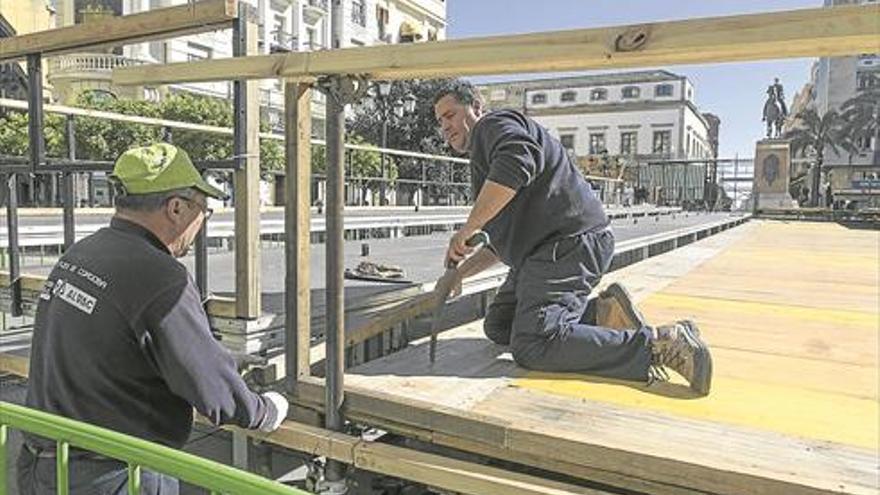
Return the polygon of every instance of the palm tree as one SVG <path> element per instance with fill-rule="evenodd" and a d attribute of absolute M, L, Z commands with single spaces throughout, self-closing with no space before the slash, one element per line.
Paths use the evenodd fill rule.
<path fill-rule="evenodd" d="M 867 139 L 866 148 L 871 149 L 872 141 L 880 139 L 880 84 L 875 84 L 844 102 L 841 106 L 841 117 L 845 122 L 842 130 L 847 137 L 852 149 L 847 149 L 852 155 L 864 150 L 865 146 L 860 147 L 858 143 Z"/>
<path fill-rule="evenodd" d="M 815 151 L 816 161 L 811 175 L 810 198 L 810 206 L 818 206 L 819 187 L 826 148 L 838 154 L 843 149 L 850 150 L 848 137 L 843 131 L 845 122 L 838 112 L 831 110 L 820 116 L 812 107 L 798 113 L 795 118 L 798 125 L 786 133 L 785 137 L 791 140 L 792 153 L 805 155 L 807 151 Z"/>

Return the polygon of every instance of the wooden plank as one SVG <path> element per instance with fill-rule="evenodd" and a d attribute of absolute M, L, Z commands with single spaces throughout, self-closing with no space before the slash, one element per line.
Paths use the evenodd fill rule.
<path fill-rule="evenodd" d="M 291 334 L 295 332 L 295 342 L 285 346 L 287 354 L 297 358 L 288 371 L 295 370 L 296 378 L 310 375 L 311 319 L 310 255 L 311 201 L 311 88 L 306 84 L 285 83 L 286 168 L 285 185 L 285 227 L 288 232 L 285 248 L 287 268 L 285 286 L 287 295 L 293 295 L 293 301 L 286 300 L 286 321 L 289 329 L 287 343 Z"/>
<path fill-rule="evenodd" d="M 661 66 L 679 64 L 715 63 L 785 58 L 847 55 L 875 52 L 880 34 L 880 4 L 842 6 L 609 27 L 409 44 L 401 44 L 251 57 L 244 61 L 227 59 L 144 67 L 119 68 L 113 71 L 113 84 L 153 84 L 228 80 L 232 77 L 256 79 L 281 77 L 300 80 L 335 74 L 365 74 L 374 79 L 406 79 L 456 76 Z"/>
<path fill-rule="evenodd" d="M 241 85 L 243 112 L 236 115 L 236 128 L 244 131 L 244 147 L 238 146 L 236 152 L 244 156 L 244 167 L 234 172 L 235 232 L 235 258 L 236 316 L 240 318 L 256 318 L 261 313 L 260 270 L 260 230 L 259 189 L 260 185 L 259 134 L 260 108 L 259 104 L 258 83 L 246 81 L 237 81 Z M 246 43 L 244 55 L 258 54 L 258 26 L 251 18 L 241 23 Z"/>
<path fill-rule="evenodd" d="M 839 493 L 869 495 L 876 472 L 872 455 L 865 451 L 824 443 L 820 449 L 811 442 L 695 421 L 655 415 L 594 403 L 568 400 L 517 388 L 504 388 L 505 400 L 486 401 L 502 411 L 491 414 L 472 413 L 353 386 L 346 386 L 345 416 L 350 419 L 430 441 L 552 470 L 571 476 L 584 475 L 591 480 L 631 489 L 650 489 L 652 493 L 667 495 L 702 493 L 731 495 L 740 493 L 813 495 Z M 319 407 L 323 400 L 323 388 L 317 379 L 307 379 L 298 392 L 297 403 L 307 407 Z M 547 419 L 529 422 L 501 420 L 501 414 L 511 418 L 532 408 L 560 417 L 556 420 Z M 612 439 L 620 439 L 620 430 L 637 432 L 648 447 L 644 449 L 631 445 L 621 446 Z M 614 425 L 612 434 L 599 434 L 605 424 Z M 761 450 L 745 460 L 739 453 Z M 723 452 L 718 451 L 720 441 L 727 446 Z M 690 445 L 684 452 L 675 446 Z"/>
<path fill-rule="evenodd" d="M 432 291 L 403 301 L 374 314 L 362 324 L 351 328 L 346 332 L 345 341 L 346 347 L 362 342 L 384 331 L 397 324 L 433 310 L 440 301 L 436 294 Z"/>
<path fill-rule="evenodd" d="M 0 353 L 0 372 L 9 373 L 23 378 L 27 378 L 29 373 L 29 357 L 8 353 Z"/>
<path fill-rule="evenodd" d="M 192 34 L 230 27 L 238 12 L 238 0 L 202 0 L 195 3 L 148 11 L 130 15 L 113 17 L 87 24 L 81 24 L 0 39 L 0 61 L 20 59 L 32 53 L 56 54 L 101 46 L 125 44 L 188 34 Z"/>
<path fill-rule="evenodd" d="M 607 492 L 549 480 L 483 465 L 397 447 L 374 443 L 360 443 L 355 450 L 355 467 L 415 481 L 438 487 L 457 493 L 479 495 L 494 493 L 502 493 L 506 495 L 544 495 L 581 494 L 599 495 Z"/>

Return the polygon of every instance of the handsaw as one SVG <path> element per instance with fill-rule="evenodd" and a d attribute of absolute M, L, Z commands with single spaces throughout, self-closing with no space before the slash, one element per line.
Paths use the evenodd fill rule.
<path fill-rule="evenodd" d="M 432 299 L 436 301 L 431 324 L 429 354 L 431 363 L 435 362 L 438 330 L 446 304 L 449 295 L 455 285 L 455 281 L 458 277 L 458 263 L 447 260 L 447 265 L 446 270 L 437 282 L 434 289 Z M 489 240 L 488 234 L 483 231 L 477 231 L 464 242 L 467 246 L 475 248 L 488 244 Z"/>

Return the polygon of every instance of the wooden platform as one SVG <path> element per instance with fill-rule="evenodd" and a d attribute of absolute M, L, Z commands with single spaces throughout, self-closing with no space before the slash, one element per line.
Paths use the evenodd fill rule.
<path fill-rule="evenodd" d="M 845 493 L 878 494 L 878 331 L 880 327 L 880 231 L 851 229 L 835 224 L 757 221 L 616 272 L 605 281 L 621 280 L 629 287 L 652 323 L 694 317 L 713 351 L 716 372 L 711 395 L 696 399 L 679 381 L 651 386 L 596 379 L 580 375 L 536 373 L 517 368 L 504 348 L 483 339 L 479 321 L 443 334 L 434 367 L 430 367 L 425 343 L 349 370 L 346 379 L 348 415 L 424 439 L 649 493 L 786 494 Z M 320 400 L 315 390 L 305 391 L 301 397 Z"/>

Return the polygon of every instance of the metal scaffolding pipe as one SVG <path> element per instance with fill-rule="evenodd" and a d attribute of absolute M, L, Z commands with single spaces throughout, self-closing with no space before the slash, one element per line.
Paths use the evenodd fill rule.
<path fill-rule="evenodd" d="M 13 173 L 5 176 L 7 191 L 7 219 L 9 270 L 10 287 L 11 297 L 10 314 L 13 316 L 22 316 L 22 310 L 21 277 L 20 270 L 18 234 L 17 195 L 18 184 L 17 175 Z"/>
<path fill-rule="evenodd" d="M 63 209 L 64 243 L 64 249 L 65 251 L 71 247 L 75 241 L 75 221 L 74 210 L 76 201 L 74 189 L 74 174 L 71 172 L 63 172 L 63 196 L 64 200 Z M 72 161 L 76 161 L 76 146 L 74 120 L 74 116 L 70 115 L 66 117 L 66 125 L 65 129 L 68 148 L 68 159 Z"/>
<path fill-rule="evenodd" d="M 339 92 L 340 78 L 333 78 L 330 82 L 331 88 L 326 107 L 327 163 L 328 180 L 327 184 L 326 229 L 326 312 L 327 316 L 326 345 L 326 370 L 325 427 L 334 431 L 341 431 L 343 424 L 341 409 L 344 397 L 344 291 L 343 272 L 344 262 L 343 241 L 344 159 L 344 103 Z M 344 478 L 344 465 L 336 461 L 328 461 L 325 474 L 327 481 L 336 482 Z"/>
<path fill-rule="evenodd" d="M 43 101 L 42 97 L 43 89 L 42 66 L 42 58 L 40 54 L 33 54 L 27 56 L 28 84 L 28 126 L 30 161 L 31 168 L 35 169 L 45 162 L 45 142 L 43 130 Z"/>

